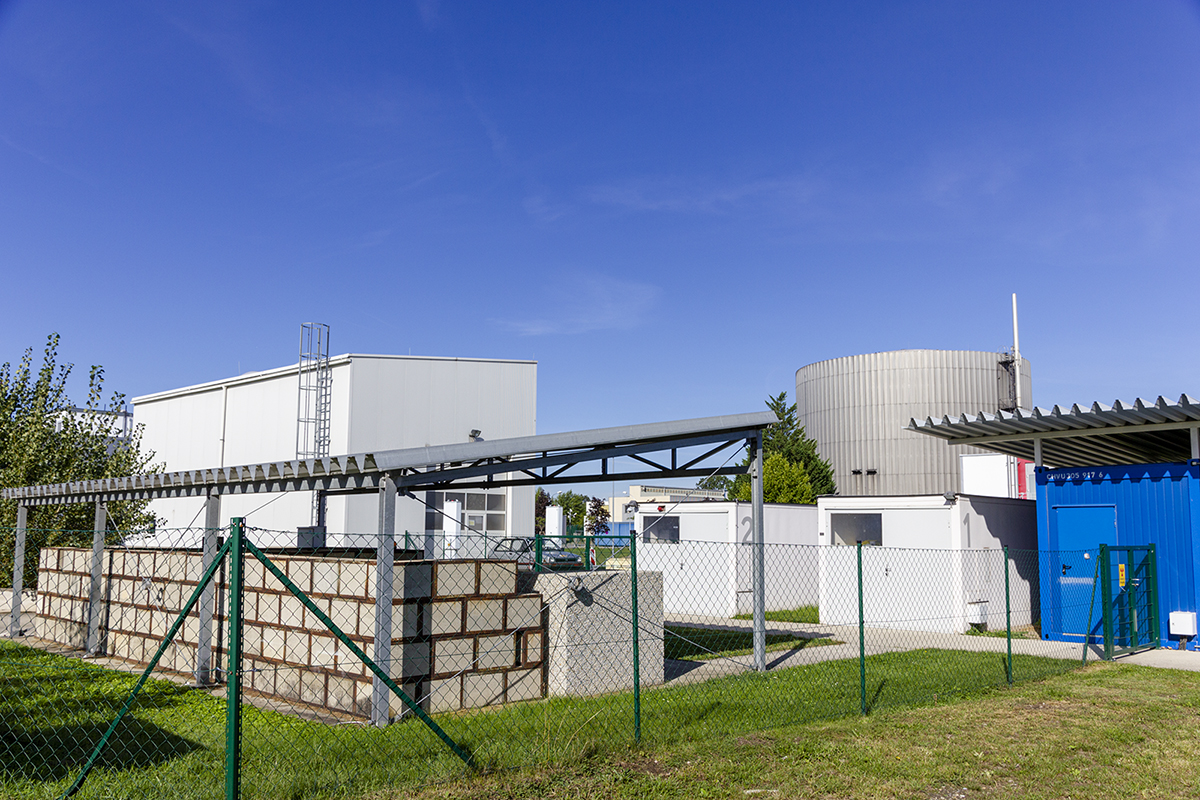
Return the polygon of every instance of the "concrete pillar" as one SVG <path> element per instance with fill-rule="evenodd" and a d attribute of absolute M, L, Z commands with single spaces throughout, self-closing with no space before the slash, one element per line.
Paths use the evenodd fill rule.
<path fill-rule="evenodd" d="M 379 488 L 379 508 L 375 587 L 374 661 L 392 676 L 392 604 L 394 589 L 394 559 L 396 503 L 396 487 L 390 478 L 384 477 Z M 390 691 L 385 683 L 377 676 L 373 676 L 373 688 L 371 702 L 371 723 L 381 728 L 389 723 Z"/>
<path fill-rule="evenodd" d="M 88 614 L 88 630 L 86 642 L 87 655 L 98 655 L 100 646 L 100 625 L 102 610 L 102 588 L 104 543 L 107 520 L 106 504 L 99 500 L 95 504 L 94 529 Z"/>
<path fill-rule="evenodd" d="M 765 562 L 763 490 L 763 457 L 760 436 L 753 439 L 753 471 L 751 477 L 752 521 L 752 542 L 753 618 L 753 652 L 755 670 L 766 671 L 765 582 Z"/>
<path fill-rule="evenodd" d="M 202 592 L 198 607 L 198 637 L 196 667 L 194 675 L 197 686 L 207 686 L 216 682 L 212 670 L 212 644 L 213 626 L 216 592 L 216 576 Z M 218 539 L 221 527 L 220 514 L 221 505 L 220 496 L 214 489 L 205 500 L 205 521 L 201 541 L 202 559 L 201 574 L 205 573 L 212 563 L 218 551 Z"/>
<path fill-rule="evenodd" d="M 27 506 L 18 504 L 15 534 L 14 549 L 13 580 L 12 584 L 13 590 L 10 625 L 10 637 L 16 638 L 22 635 L 21 623 L 24 557 L 27 523 Z"/>
<path fill-rule="evenodd" d="M 1034 446 L 1034 461 L 1035 467 L 1039 467 L 1043 466 L 1042 447 L 1042 440 L 1039 438 L 1035 438 L 1033 442 Z"/>
<path fill-rule="evenodd" d="M 1193 427 L 1189 429 L 1190 439 L 1190 450 L 1192 459 L 1200 459 L 1200 428 Z"/>

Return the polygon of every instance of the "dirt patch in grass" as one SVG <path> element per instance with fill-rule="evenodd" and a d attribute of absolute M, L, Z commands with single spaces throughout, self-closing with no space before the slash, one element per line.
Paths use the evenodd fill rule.
<path fill-rule="evenodd" d="M 644 757 L 620 762 L 620 766 L 628 772 L 655 777 L 663 777 L 671 774 L 672 770 L 654 758 Z"/>
<path fill-rule="evenodd" d="M 773 740 L 767 738 L 762 736 L 752 734 L 750 735 L 738 737 L 735 741 L 737 745 L 744 747 L 761 747 L 773 744 Z"/>
<path fill-rule="evenodd" d="M 966 787 L 946 787 L 926 796 L 928 800 L 967 800 L 970 796 L 969 792 Z"/>

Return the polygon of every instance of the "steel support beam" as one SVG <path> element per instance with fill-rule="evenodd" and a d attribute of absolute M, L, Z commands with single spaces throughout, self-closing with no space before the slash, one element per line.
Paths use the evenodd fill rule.
<path fill-rule="evenodd" d="M 763 457 L 760 437 L 756 436 L 751 442 L 753 466 L 751 477 L 752 519 L 753 637 L 753 648 L 754 668 L 759 671 L 766 671 L 765 580 L 765 549 L 763 516 L 764 512 L 763 489 Z"/>
<path fill-rule="evenodd" d="M 197 659 L 194 675 L 197 686 L 208 686 L 215 683 L 212 667 L 212 644 L 216 589 L 215 581 L 204 588 L 199 601 L 198 618 Z M 221 525 L 220 519 L 221 509 L 220 495 L 212 491 L 205 501 L 205 514 L 204 529 L 201 536 L 202 564 L 203 574 L 206 574 L 218 551 L 218 541 Z"/>
<path fill-rule="evenodd" d="M 17 509 L 16 528 L 14 534 L 13 588 L 10 623 L 10 637 L 14 639 L 22 635 L 21 619 L 25 544 L 26 544 L 27 520 L 28 508 L 24 505 L 19 505 Z"/>
<path fill-rule="evenodd" d="M 392 621 L 394 586 L 395 523 L 397 490 L 391 480 L 385 477 L 379 490 L 379 507 L 375 577 L 375 618 L 373 659 L 390 677 L 398 678 L 392 667 Z M 373 675 L 370 720 L 374 726 L 382 727 L 388 725 L 391 693 L 385 681 L 378 675 Z"/>
<path fill-rule="evenodd" d="M 95 506 L 91 572 L 88 612 L 88 629 L 86 643 L 86 653 L 93 656 L 98 655 L 100 648 L 100 626 L 102 610 L 102 589 L 104 545 L 107 522 L 106 504 L 98 501 Z"/>

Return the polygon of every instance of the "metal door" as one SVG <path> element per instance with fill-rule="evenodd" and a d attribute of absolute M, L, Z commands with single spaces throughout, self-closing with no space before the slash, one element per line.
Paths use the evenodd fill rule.
<path fill-rule="evenodd" d="M 1155 545 L 1110 547 L 1102 544 L 1100 548 L 1100 581 L 1102 594 L 1104 643 L 1105 659 L 1111 659 L 1117 655 L 1158 647 L 1158 595 Z"/>
<path fill-rule="evenodd" d="M 1048 619 L 1044 616 L 1048 638 L 1086 643 L 1099 643 L 1102 632 L 1102 598 L 1096 590 L 1095 579 L 1099 572 L 1098 547 L 1117 544 L 1117 513 L 1114 505 L 1054 506 L 1052 520 L 1053 548 L 1047 559 L 1050 594 L 1048 606 Z"/>

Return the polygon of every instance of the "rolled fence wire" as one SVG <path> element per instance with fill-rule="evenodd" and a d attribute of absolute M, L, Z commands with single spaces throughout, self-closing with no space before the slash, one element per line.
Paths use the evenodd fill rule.
<path fill-rule="evenodd" d="M 224 542 L 229 530 L 193 528 L 124 536 L 101 549 L 100 599 L 92 597 L 93 531 L 28 531 L 19 573 L 24 581 L 18 636 L 0 640 L 0 797 L 60 798 L 72 785 L 108 730 L 113 730 L 76 797 L 139 796 L 226 798 L 229 679 L 241 674 L 240 745 L 235 793 L 245 798 L 359 796 L 453 778 L 475 769 L 567 764 L 587 756 L 679 741 L 731 735 L 903 706 L 940 703 L 1078 668 L 1084 643 L 1102 644 L 1101 592 L 1093 592 L 1096 554 L 1008 550 L 942 550 L 765 544 L 766 671 L 755 669 L 752 613 L 754 552 L 750 543 L 672 540 L 672 532 L 646 531 L 637 536 L 546 539 L 538 566 L 531 540 L 438 531 L 396 531 L 392 566 L 389 638 L 377 625 L 388 595 L 378 583 L 380 534 L 330 535 L 326 548 L 296 548 L 296 533 L 246 526 L 245 537 L 270 564 L 248 555 L 242 564 L 241 664 L 230 663 L 231 567 L 227 557 L 214 567 L 212 594 L 201 592 L 171 642 L 164 638 L 200 583 L 205 541 Z M 135 697 L 137 679 L 160 649 L 160 661 Z M 101 645 L 94 657 L 85 657 L 90 624 Z M 372 699 L 382 685 L 387 702 Z"/>

